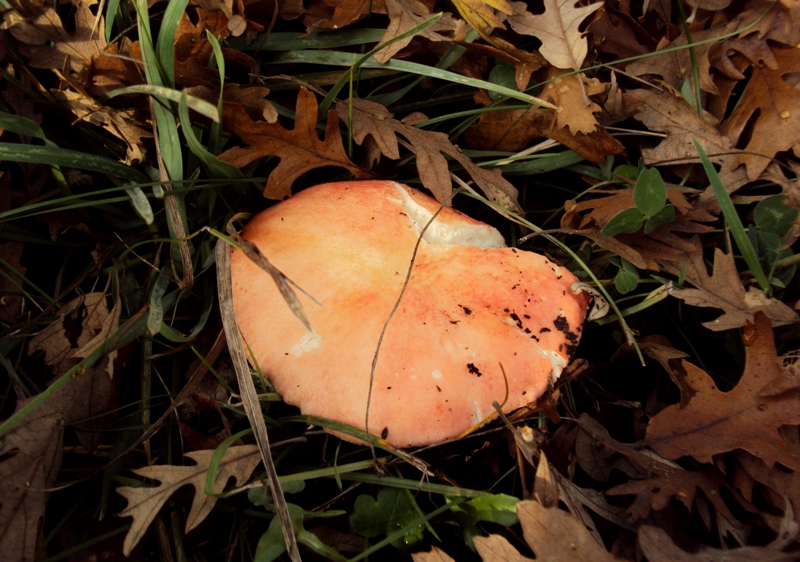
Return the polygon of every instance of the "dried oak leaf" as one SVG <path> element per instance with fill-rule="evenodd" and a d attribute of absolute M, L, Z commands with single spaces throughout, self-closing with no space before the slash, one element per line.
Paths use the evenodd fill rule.
<path fill-rule="evenodd" d="M 525 539 L 534 552 L 537 560 L 568 560 L 576 562 L 608 562 L 621 560 L 606 550 L 604 546 L 595 539 L 581 522 L 573 515 L 556 507 L 549 509 L 534 501 L 522 501 L 517 504 L 517 512 Z"/>
<path fill-rule="evenodd" d="M 800 157 L 800 90 L 785 80 L 788 75 L 800 73 L 800 51 L 796 48 L 772 50 L 778 67 L 774 69 L 760 65 L 753 65 L 752 74 L 742 97 L 732 114 L 722 125 L 722 133 L 734 144 L 739 140 L 746 127 L 751 129 L 749 141 L 737 159 L 737 164 L 745 164 L 750 181 L 758 179 L 778 152 L 792 150 L 796 156 Z"/>
<path fill-rule="evenodd" d="M 547 561 L 566 560 L 573 562 L 617 562 L 621 559 L 608 552 L 603 545 L 596 540 L 581 521 L 571 514 L 556 507 L 548 508 L 536 501 L 521 501 L 516 504 L 517 513 L 527 543 L 535 555 L 535 559 Z M 518 562 L 525 562 L 532 559 L 523 556 L 502 537 L 492 535 L 485 538 L 475 538 L 476 546 L 483 562 L 498 562 L 508 560 Z M 448 562 L 454 560 L 435 546 L 431 552 L 412 555 L 415 562 Z"/>
<path fill-rule="evenodd" d="M 718 549 L 699 544 L 693 552 L 687 552 L 678 547 L 664 530 L 653 526 L 643 526 L 638 533 L 638 544 L 649 562 L 750 562 L 754 561 L 765 562 L 790 562 L 796 560 L 796 554 L 787 554 L 773 548 L 753 546 L 748 546 L 731 549 Z"/>
<path fill-rule="evenodd" d="M 228 83 L 223 86 L 223 101 L 241 105 L 251 119 L 257 121 L 262 119 L 272 124 L 278 120 L 278 114 L 273 104 L 265 98 L 271 92 L 268 88 L 261 86 L 245 86 L 238 84 Z M 219 98 L 219 88 L 212 89 L 202 86 L 186 88 L 187 94 L 197 97 L 216 105 Z"/>
<path fill-rule="evenodd" d="M 132 110 L 122 109 L 106 106 L 87 96 L 71 90 L 52 90 L 52 94 L 54 98 L 60 101 L 62 106 L 68 108 L 77 118 L 101 127 L 125 143 L 126 147 L 126 156 L 123 162 L 130 164 L 141 162 L 145 156 L 144 139 L 152 138 L 152 132 L 145 129 L 136 124 L 135 115 Z"/>
<path fill-rule="evenodd" d="M 153 487 L 120 487 L 116 491 L 128 500 L 128 505 L 119 515 L 123 517 L 131 516 L 133 521 L 123 543 L 123 552 L 126 557 L 138 543 L 166 501 L 182 486 L 191 485 L 195 490 L 193 501 L 186 522 L 185 532 L 189 532 L 203 521 L 211 511 L 230 478 L 234 478 L 236 485 L 242 485 L 250 476 L 260 461 L 260 455 L 255 445 L 232 446 L 226 451 L 219 464 L 218 472 L 213 485 L 213 495 L 205 495 L 205 485 L 213 450 L 196 451 L 185 454 L 198 464 L 191 466 L 159 465 L 132 470 L 138 475 L 159 481 L 160 485 Z"/>
<path fill-rule="evenodd" d="M 715 200 L 690 201 L 685 193 L 673 188 L 667 188 L 667 200 L 676 208 L 676 215 L 673 221 L 661 225 L 646 235 L 640 232 L 632 234 L 621 234 L 614 237 L 604 236 L 601 231 L 611 218 L 623 210 L 634 207 L 632 189 L 616 190 L 609 192 L 597 190 L 596 194 L 605 196 L 578 202 L 567 201 L 561 223 L 562 228 L 575 229 L 574 233 L 587 237 L 603 248 L 622 257 L 640 269 L 659 271 L 666 264 L 675 263 L 680 267 L 687 259 L 687 255 L 695 248 L 685 238 L 685 234 L 701 234 L 714 230 L 708 223 L 715 221 L 718 210 Z"/>
<path fill-rule="evenodd" d="M 599 18 L 595 19 L 588 27 L 588 31 L 593 34 L 597 51 L 613 54 L 622 59 L 654 52 L 658 43 L 643 26 L 633 17 L 628 13 L 619 10 L 606 8 Z"/>
<path fill-rule="evenodd" d="M 760 459 L 743 451 L 737 451 L 734 456 L 735 462 L 734 481 L 740 492 L 748 501 L 752 501 L 756 481 L 767 488 L 767 494 L 761 494 L 768 497 L 772 496 L 771 504 L 778 510 L 786 510 L 785 499 L 790 501 L 792 510 L 795 514 L 800 512 L 800 471 L 792 471 L 778 470 L 766 464 Z"/>
<path fill-rule="evenodd" d="M 0 560 L 7 562 L 33 561 L 49 494 L 56 482 L 62 458 L 64 426 L 89 417 L 100 416 L 110 408 L 112 394 L 109 374 L 114 372 L 115 353 L 107 356 L 81 374 L 39 406 L 34 412 L 0 438 Z M 91 293 L 75 299 L 62 307 L 59 319 L 34 338 L 29 348 L 29 352 L 45 351 L 45 363 L 55 366 L 56 375 L 64 373 L 99 344 L 97 337 L 115 331 L 119 324 L 119 303 L 109 314 L 103 294 Z M 80 332 L 71 342 L 65 332 L 65 320 L 69 315 L 71 322 L 79 322 Z M 91 450 L 99 433 L 79 431 L 78 438 Z M 31 397 L 18 402 L 15 411 L 20 411 L 37 397 Z"/>
<path fill-rule="evenodd" d="M 643 101 L 635 118 L 642 122 L 649 130 L 667 133 L 667 137 L 655 148 L 641 150 L 647 165 L 695 163 L 700 163 L 694 143 L 693 137 L 697 139 L 712 162 L 720 165 L 719 175 L 728 192 L 732 193 L 744 185 L 751 182 L 744 167 L 740 167 L 738 161 L 741 152 L 732 145 L 731 141 L 717 130 L 714 120 L 709 114 L 699 115 L 683 97 L 674 92 L 656 92 L 640 89 L 628 93 Z M 761 178 L 785 187 L 789 183 L 774 163 L 764 170 Z M 708 199 L 714 197 L 713 190 L 709 189 L 703 198 Z"/>
<path fill-rule="evenodd" d="M 714 43 L 710 43 L 695 46 L 692 51 L 685 47 L 687 43 L 687 35 L 683 34 L 671 42 L 663 42 L 652 55 L 628 65 L 625 70 L 634 76 L 643 77 L 657 76 L 674 88 L 678 88 L 685 79 L 692 77 L 695 64 L 699 74 L 700 88 L 715 95 L 719 93 L 711 73 L 712 64 L 709 57 Z M 738 18 L 705 30 L 697 30 L 692 32 L 692 43 L 715 38 L 735 31 L 740 24 Z M 674 48 L 678 50 L 659 54 L 659 50 L 670 49 Z"/>
<path fill-rule="evenodd" d="M 505 537 L 495 534 L 484 537 L 475 537 L 474 540 L 475 547 L 483 562 L 533 562 L 533 559 L 523 556 Z"/>
<path fill-rule="evenodd" d="M 460 164 L 489 199 L 507 209 L 517 212 L 521 211 L 516 188 L 504 179 L 498 170 L 488 170 L 475 165 L 458 147 L 451 143 L 446 134 L 419 129 L 413 125 L 426 119 L 424 115 L 417 113 L 411 114 L 401 121 L 396 119 L 383 105 L 363 99 L 352 99 L 352 121 L 353 137 L 356 143 L 363 144 L 367 136 L 372 137 L 382 155 L 395 160 L 400 158 L 398 136 L 403 137 L 408 144 L 404 143 L 416 156 L 417 170 L 423 185 L 432 192 L 439 202 L 447 202 L 453 190 L 446 155 L 455 160 Z M 339 102 L 343 109 L 347 106 L 348 101 Z M 341 111 L 345 116 L 348 111 Z"/>
<path fill-rule="evenodd" d="M 708 275 L 699 238 L 693 240 L 695 251 L 687 254 L 687 260 L 682 264 L 673 264 L 665 268 L 677 274 L 681 273 L 678 269 L 682 265 L 688 282 L 696 288 L 671 289 L 670 294 L 690 305 L 722 309 L 724 313 L 714 320 L 702 324 L 707 328 L 714 331 L 720 331 L 738 328 L 752 320 L 757 312 L 763 312 L 774 325 L 784 325 L 796 322 L 799 316 L 792 308 L 775 298 L 767 297 L 762 290 L 754 286 L 745 289 L 739 277 L 732 254 L 726 254 L 717 247 L 714 252 L 714 269 L 712 274 Z"/>
<path fill-rule="evenodd" d="M 601 109 L 597 104 L 587 106 L 583 103 L 577 76 L 558 78 L 546 86 L 542 97 L 562 108 L 561 112 L 555 114 L 550 110 L 535 108 L 483 113 L 477 125 L 467 130 L 466 137 L 471 146 L 483 150 L 521 151 L 531 146 L 536 138 L 549 138 L 560 142 L 587 160 L 597 163 L 603 163 L 608 155 L 621 153 L 625 148 L 599 125 L 593 114 Z M 603 92 L 606 86 L 594 80 L 585 85 L 586 94 L 591 95 Z"/>
<path fill-rule="evenodd" d="M 325 15 L 319 19 L 315 18 L 312 25 L 312 20 L 307 19 L 306 24 L 310 27 L 319 27 L 327 29 L 339 29 L 357 21 L 370 14 L 387 14 L 386 3 L 382 0 L 321 0 L 320 3 L 328 9 L 332 8 L 334 13 Z M 312 1 L 310 9 L 305 11 L 319 12 L 319 9 L 314 10 Z"/>
<path fill-rule="evenodd" d="M 390 21 L 385 33 L 381 38 L 379 44 L 383 44 L 421 24 L 426 20 L 433 16 L 428 6 L 418 0 L 385 0 Z M 437 22 L 415 35 L 423 37 L 431 41 L 452 41 L 456 28 L 456 22 L 449 13 L 444 13 Z M 372 57 L 379 63 L 386 63 L 412 41 L 413 37 L 408 37 L 384 48 Z"/>
<path fill-rule="evenodd" d="M 106 46 L 104 29 L 104 21 L 101 16 L 95 28 L 97 17 L 92 13 L 88 3 L 80 3 L 75 6 L 75 31 L 71 34 L 65 30 L 63 22 L 52 5 L 47 5 L 34 17 L 27 21 L 12 11 L 4 22 L 4 27 L 8 27 L 12 35 L 20 42 L 19 47 L 21 53 L 29 59 L 30 66 L 43 69 L 54 69 L 60 71 L 68 69 L 75 73 L 79 73 L 92 56 L 102 53 Z"/>
<path fill-rule="evenodd" d="M 681 502 L 688 512 L 692 512 L 698 490 L 702 491 L 707 499 L 715 508 L 718 514 L 732 522 L 737 521 L 720 492 L 727 492 L 727 498 L 735 498 L 741 506 L 753 512 L 758 511 L 732 490 L 719 472 L 714 469 L 710 470 L 690 471 L 678 469 L 668 476 L 651 478 L 640 480 L 633 480 L 609 489 L 605 493 L 610 496 L 635 495 L 637 499 L 627 508 L 628 520 L 632 524 L 648 517 L 652 510 L 660 511 L 669 506 L 673 497 Z"/>
<path fill-rule="evenodd" d="M 455 562 L 455 560 L 438 547 L 433 546 L 430 551 L 413 553 L 412 558 L 413 562 Z"/>
<path fill-rule="evenodd" d="M 780 426 L 800 424 L 800 410 L 797 406 L 800 381 L 789 377 L 778 361 L 770 321 L 762 312 L 755 315 L 755 328 L 748 338 L 744 373 L 735 388 L 728 392 L 721 392 L 707 373 L 684 360 L 688 383 L 697 392 L 686 407 L 675 405 L 669 406 L 652 418 L 647 429 L 645 443 L 669 460 L 691 455 L 701 462 L 710 463 L 713 455 L 742 448 L 771 466 L 778 462 L 790 469 L 800 470 L 800 448 L 784 440 L 779 432 Z"/>
<path fill-rule="evenodd" d="M 249 147 L 233 147 L 221 154 L 220 159 L 241 168 L 261 157 L 274 156 L 280 158 L 280 164 L 269 174 L 264 193 L 267 198 L 280 200 L 290 196 L 292 184 L 301 175 L 313 169 L 328 166 L 345 168 L 358 177 L 364 177 L 364 171 L 349 159 L 343 145 L 335 110 L 329 110 L 324 140 L 320 140 L 317 134 L 318 106 L 314 95 L 302 86 L 298 94 L 296 109 L 295 127 L 291 130 L 285 129 L 279 122 L 271 123 L 252 120 L 240 104 L 224 103 L 223 116 L 225 127 L 240 138 Z"/>
<path fill-rule="evenodd" d="M 588 45 L 579 27 L 588 16 L 603 6 L 602 1 L 586 6 L 576 7 L 575 0 L 544 0 L 545 13 L 534 15 L 527 11 L 527 5 L 522 2 L 510 2 L 513 12 L 507 19 L 511 27 L 518 33 L 537 37 L 542 43 L 540 52 L 548 62 L 556 68 L 579 70 L 588 52 Z"/>

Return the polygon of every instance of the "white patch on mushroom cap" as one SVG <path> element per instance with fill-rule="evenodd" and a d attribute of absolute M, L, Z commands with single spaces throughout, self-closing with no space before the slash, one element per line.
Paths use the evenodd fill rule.
<path fill-rule="evenodd" d="M 480 405 L 477 400 L 473 400 L 473 420 L 476 425 L 480 423 L 484 420 L 484 416 L 482 415 Z"/>
<path fill-rule="evenodd" d="M 322 337 L 316 333 L 310 332 L 306 332 L 296 344 L 290 350 L 293 355 L 299 357 L 305 353 L 312 351 L 320 347 L 322 342 Z"/>
<path fill-rule="evenodd" d="M 567 360 L 562 355 L 555 351 L 547 350 L 542 350 L 541 352 L 545 358 L 547 358 L 550 362 L 553 381 L 557 380 L 560 376 L 563 370 L 567 365 Z"/>
<path fill-rule="evenodd" d="M 506 247 L 504 238 L 496 229 L 488 225 L 474 224 L 460 224 L 456 226 L 436 220 L 426 229 L 423 240 L 430 244 L 457 245 L 467 245 L 485 248 L 502 248 Z M 405 189 L 396 184 L 396 189 L 400 196 L 405 211 L 411 219 L 418 234 L 422 231 L 431 219 L 433 213 L 415 201 Z"/>
<path fill-rule="evenodd" d="M 431 374 L 431 375 L 434 380 L 438 380 L 442 378 L 443 375 L 442 374 L 439 370 L 433 370 Z"/>

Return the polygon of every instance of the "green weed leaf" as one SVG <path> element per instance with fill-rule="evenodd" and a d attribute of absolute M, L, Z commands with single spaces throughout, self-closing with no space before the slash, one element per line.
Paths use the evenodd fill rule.
<path fill-rule="evenodd" d="M 604 226 L 601 232 L 604 236 L 612 237 L 624 233 L 633 233 L 638 231 L 642 226 L 644 222 L 645 216 L 638 208 L 630 208 L 619 212 Z"/>
<path fill-rule="evenodd" d="M 637 208 L 647 217 L 652 217 L 658 213 L 665 205 L 667 196 L 664 182 L 658 170 L 654 168 L 647 168 L 641 172 L 637 180 L 634 190 L 634 202 Z"/>
<path fill-rule="evenodd" d="M 655 214 L 648 219 L 645 225 L 644 230 L 645 234 L 648 234 L 654 230 L 659 226 L 674 221 L 676 212 L 673 205 L 668 204 Z"/>
<path fill-rule="evenodd" d="M 785 195 L 774 195 L 764 199 L 758 203 L 754 211 L 754 218 L 756 226 L 760 231 L 772 233 L 783 237 L 791 227 L 793 222 L 798 219 L 798 210 L 787 206 L 784 202 Z"/>

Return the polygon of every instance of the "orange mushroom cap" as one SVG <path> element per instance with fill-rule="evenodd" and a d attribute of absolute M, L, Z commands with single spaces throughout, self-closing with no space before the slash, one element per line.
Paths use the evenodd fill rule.
<path fill-rule="evenodd" d="M 447 206 L 425 232 L 418 249 L 409 284 L 384 336 L 376 368 L 369 413 L 369 431 L 398 447 L 432 444 L 456 437 L 493 414 L 493 401 L 503 404 L 507 413 L 539 398 L 567 364 L 578 343 L 590 297 L 570 291 L 577 279 L 566 269 L 537 254 L 507 247 L 498 231 Z M 303 191 L 254 217 L 242 232 L 276 267 L 322 304 L 304 303 L 305 311 L 314 332 L 308 332 L 293 314 L 270 277 L 237 250 L 232 257 L 234 311 L 242 333 L 257 362 L 285 401 L 299 407 L 304 414 L 328 418 L 364 429 L 372 360 L 383 327 L 401 292 L 419 234 L 440 206 L 435 200 L 404 185 L 388 181 L 355 181 L 320 185 Z"/>

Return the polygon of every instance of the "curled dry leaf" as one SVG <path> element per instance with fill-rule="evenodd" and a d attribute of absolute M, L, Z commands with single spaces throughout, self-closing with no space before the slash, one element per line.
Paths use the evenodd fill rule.
<path fill-rule="evenodd" d="M 795 154 L 800 154 L 800 91 L 785 78 L 800 71 L 800 50 L 796 49 L 774 49 L 777 68 L 772 68 L 762 65 L 753 65 L 752 74 L 742 97 L 732 115 L 723 125 L 723 132 L 733 144 L 740 139 L 746 128 L 750 133 L 749 140 L 742 153 L 738 155 L 737 163 L 746 165 L 748 178 L 754 180 L 758 179 L 776 154 L 783 151 L 793 150 Z"/>
<path fill-rule="evenodd" d="M 475 537 L 474 540 L 475 547 L 483 562 L 533 562 L 532 559 L 524 556 L 506 539 L 500 535 L 495 534 L 484 537 Z"/>
<path fill-rule="evenodd" d="M 438 547 L 433 546 L 431 550 L 427 552 L 419 552 L 412 554 L 412 560 L 415 562 L 455 562 L 455 560 Z"/>
<path fill-rule="evenodd" d="M 739 277 L 732 254 L 726 254 L 716 247 L 714 254 L 714 269 L 711 275 L 707 273 L 702 251 L 697 241 L 696 251 L 688 254 L 689 261 L 683 265 L 687 281 L 697 288 L 691 289 L 687 288 L 670 290 L 671 295 L 693 306 L 717 308 L 724 311 L 723 315 L 712 321 L 703 323 L 709 330 L 720 331 L 738 328 L 753 320 L 756 313 L 761 311 L 776 326 L 793 323 L 798 320 L 798 314 L 790 307 L 777 299 L 768 297 L 759 287 L 751 286 L 746 291 Z"/>
<path fill-rule="evenodd" d="M 555 507 L 549 509 L 534 501 L 522 501 L 517 504 L 517 511 L 526 541 L 533 550 L 537 560 L 568 560 L 576 562 L 610 562 L 620 560 L 607 551 L 604 546 L 597 542 L 582 523 L 572 515 Z"/>
<path fill-rule="evenodd" d="M 417 0 L 386 0 L 386 4 L 390 21 L 385 33 L 381 38 L 379 45 L 383 44 L 421 24 L 433 15 L 428 7 L 423 3 Z M 444 13 L 438 21 L 417 34 L 431 41 L 452 41 L 456 26 L 456 22 L 449 13 Z M 372 57 L 379 63 L 385 63 L 398 53 L 412 41 L 413 37 L 408 37 L 384 48 Z"/>
<path fill-rule="evenodd" d="M 424 115 L 417 113 L 409 115 L 401 121 L 394 118 L 387 108 L 377 103 L 360 99 L 352 99 L 352 118 L 353 138 L 358 144 L 362 144 L 368 135 L 372 137 L 381 153 L 391 159 L 400 159 L 398 136 L 408 141 L 407 147 L 415 153 L 417 170 L 424 186 L 431 191 L 439 202 L 447 204 L 452 193 L 452 181 L 450 177 L 448 164 L 445 156 L 449 156 L 461 164 L 487 198 L 507 209 L 517 212 L 521 211 L 516 188 L 502 177 L 498 170 L 490 170 L 477 166 L 456 146 L 451 143 L 446 134 L 418 129 L 414 124 L 426 119 Z M 344 110 L 348 102 L 338 102 Z M 348 111 L 342 111 L 342 115 L 346 115 Z"/>
<path fill-rule="evenodd" d="M 778 462 L 793 470 L 800 470 L 800 447 L 782 437 L 779 429 L 783 426 L 800 424 L 800 411 L 797 407 L 797 393 L 800 388 L 800 380 L 790 378 L 778 360 L 770 322 L 766 315 L 760 312 L 755 315 L 755 326 L 748 345 L 744 373 L 735 388 L 728 392 L 721 392 L 709 375 L 699 368 L 685 361 L 683 363 L 687 373 L 687 383 L 697 392 L 685 408 L 675 405 L 669 406 L 652 418 L 647 429 L 646 443 L 669 460 L 691 455 L 701 462 L 710 463 L 713 455 L 742 448 L 771 466 Z"/>
<path fill-rule="evenodd" d="M 732 549 L 717 549 L 705 546 L 698 546 L 694 552 L 688 552 L 678 547 L 663 529 L 650 526 L 643 526 L 640 530 L 638 536 L 638 544 L 649 562 L 750 562 L 754 561 L 765 562 L 789 562 L 797 559 L 796 554 L 788 554 L 769 547 L 744 547 Z"/>
<path fill-rule="evenodd" d="M 3 24 L 20 43 L 20 52 L 28 57 L 30 66 L 37 68 L 59 70 L 68 69 L 75 73 L 79 73 L 92 56 L 101 54 L 107 45 L 104 38 L 104 20 L 100 18 L 98 25 L 94 28 L 97 18 L 92 12 L 88 3 L 80 3 L 75 6 L 76 13 L 73 34 L 67 31 L 60 17 L 52 5 L 44 4 L 43 9 L 34 17 L 27 21 L 12 11 Z"/>
<path fill-rule="evenodd" d="M 510 2 L 514 13 L 508 17 L 508 23 L 519 34 L 536 36 L 543 43 L 539 51 L 555 68 L 579 70 L 588 52 L 588 45 L 579 27 L 588 16 L 603 6 L 602 2 L 576 8 L 576 0 L 544 0 L 545 10 L 543 14 L 534 15 L 527 11 L 527 5 L 522 2 Z"/>
<path fill-rule="evenodd" d="M 61 464 L 64 427 L 77 421 L 94 417 L 98 419 L 109 409 L 113 395 L 109 375 L 114 369 L 115 351 L 84 372 L 53 395 L 20 423 L 0 438 L 0 560 L 11 562 L 34 560 L 41 524 L 50 490 L 55 484 Z M 94 346 L 100 345 L 99 337 L 106 339 L 119 326 L 119 303 L 110 314 L 105 304 L 105 296 L 99 293 L 91 293 L 75 299 L 62 307 L 60 318 L 34 338 L 29 348 L 30 353 L 44 351 L 46 364 L 54 366 L 57 375 L 63 374 Z M 69 316 L 74 321 L 79 321 L 80 331 L 75 341 L 66 337 L 64 321 Z M 100 433 L 78 431 L 78 437 L 88 450 L 92 450 Z M 26 407 L 35 397 L 18 401 L 15 412 Z"/>
<path fill-rule="evenodd" d="M 169 497 L 183 486 L 190 485 L 195 489 L 193 501 L 186 520 L 186 532 L 190 531 L 202 522 L 212 510 L 217 500 L 217 495 L 223 491 L 229 479 L 234 478 L 236 485 L 242 485 L 250 476 L 260 461 L 260 455 L 257 447 L 253 445 L 229 447 L 222 458 L 213 486 L 213 495 L 205 495 L 205 485 L 209 468 L 214 451 L 206 450 L 187 453 L 186 456 L 195 461 L 197 465 L 189 466 L 159 465 L 135 469 L 133 473 L 161 482 L 156 487 L 133 487 L 125 486 L 117 489 L 118 493 L 127 499 L 129 505 L 118 515 L 122 517 L 133 516 L 133 521 L 124 541 L 123 552 L 126 557 L 141 539 L 145 532 Z"/>
<path fill-rule="evenodd" d="M 287 130 L 279 122 L 271 123 L 252 120 L 240 104 L 224 103 L 224 125 L 240 138 L 248 147 L 233 147 L 221 154 L 220 159 L 241 168 L 259 158 L 273 156 L 280 158 L 280 163 L 269 175 L 264 193 L 267 198 L 281 200 L 290 196 L 292 184 L 302 174 L 320 167 L 333 166 L 347 169 L 358 177 L 364 177 L 364 172 L 349 159 L 344 149 L 335 110 L 328 113 L 324 140 L 320 140 L 317 133 L 318 106 L 314 95 L 303 87 L 298 94 L 295 125 L 292 130 Z"/>

